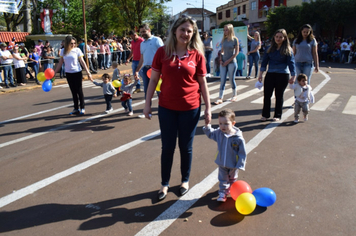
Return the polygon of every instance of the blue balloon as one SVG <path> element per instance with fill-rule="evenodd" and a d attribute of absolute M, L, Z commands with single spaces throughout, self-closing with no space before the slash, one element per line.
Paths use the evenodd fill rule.
<path fill-rule="evenodd" d="M 255 196 L 256 200 L 256 204 L 263 207 L 267 207 L 272 205 L 275 203 L 276 199 L 276 195 L 274 191 L 272 189 L 264 187 L 265 188 L 259 188 L 253 191 L 252 194 Z"/>
<path fill-rule="evenodd" d="M 45 80 L 42 85 L 42 88 L 44 92 L 49 92 L 52 88 L 52 81 L 50 80 Z"/>

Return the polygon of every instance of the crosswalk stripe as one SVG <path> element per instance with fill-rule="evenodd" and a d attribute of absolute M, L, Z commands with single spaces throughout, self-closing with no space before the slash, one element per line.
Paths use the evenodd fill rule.
<path fill-rule="evenodd" d="M 344 109 L 342 113 L 347 114 L 356 115 L 356 96 L 351 96 Z"/>
<path fill-rule="evenodd" d="M 311 110 L 324 111 L 340 96 L 339 94 L 329 93 L 328 93 L 323 97 L 310 108 Z"/>
<path fill-rule="evenodd" d="M 219 97 L 219 92 L 211 94 L 210 93 L 210 98 L 213 99 L 215 99 Z M 236 85 L 236 90 L 239 91 L 249 86 L 245 85 L 238 85 L 237 87 Z M 226 87 L 225 90 L 224 95 L 227 95 L 232 93 L 232 89 Z M 220 88 L 220 85 L 219 86 Z"/>

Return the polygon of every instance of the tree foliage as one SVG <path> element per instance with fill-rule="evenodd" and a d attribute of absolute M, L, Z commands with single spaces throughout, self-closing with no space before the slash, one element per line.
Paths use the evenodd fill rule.
<path fill-rule="evenodd" d="M 268 35 L 271 37 L 277 29 L 284 28 L 289 33 L 291 33 L 295 36 L 302 25 L 307 24 L 316 25 L 330 36 L 329 40 L 333 43 L 335 34 L 338 27 L 343 25 L 348 21 L 352 20 L 356 11 L 356 1 L 352 0 L 316 0 L 309 3 L 303 3 L 301 6 L 289 7 L 282 6 L 271 9 L 267 17 L 267 23 L 266 21 Z"/>

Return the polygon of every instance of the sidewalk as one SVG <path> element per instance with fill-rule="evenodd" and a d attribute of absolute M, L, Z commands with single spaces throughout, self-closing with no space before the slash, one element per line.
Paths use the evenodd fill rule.
<path fill-rule="evenodd" d="M 36 80 L 31 80 L 27 79 L 27 82 L 25 86 L 21 86 L 6 88 L 5 87 L 1 85 L 3 87 L 0 91 L 0 95 L 2 94 L 9 93 L 18 92 L 26 90 L 38 89 L 42 89 L 41 85 L 37 85 L 35 81 Z M 118 68 L 120 71 L 121 75 L 126 74 L 132 74 L 131 62 L 126 65 L 119 65 Z M 92 78 L 95 79 L 101 79 L 101 76 L 105 73 L 112 75 L 114 69 L 110 68 L 111 69 L 103 70 L 98 70 L 98 74 L 92 74 Z M 61 79 L 58 72 L 55 77 L 55 80 L 53 84 L 55 87 L 55 85 L 66 84 L 67 82 L 66 77 Z M 87 80 L 87 74 L 83 69 L 83 74 L 84 80 Z"/>

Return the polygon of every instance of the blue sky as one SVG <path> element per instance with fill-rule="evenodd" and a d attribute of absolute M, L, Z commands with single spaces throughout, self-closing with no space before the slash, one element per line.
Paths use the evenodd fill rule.
<path fill-rule="evenodd" d="M 202 8 L 202 0 L 172 0 L 172 1 L 165 4 L 169 8 L 167 13 L 171 15 L 173 10 L 173 15 L 177 14 L 187 8 L 194 8 L 194 7 L 198 8 Z M 229 2 L 229 0 L 224 0 L 220 1 L 216 0 L 204 0 L 204 8 L 210 11 L 215 12 L 216 12 L 216 8 Z M 188 5 L 187 3 L 191 4 L 192 5 Z"/>

